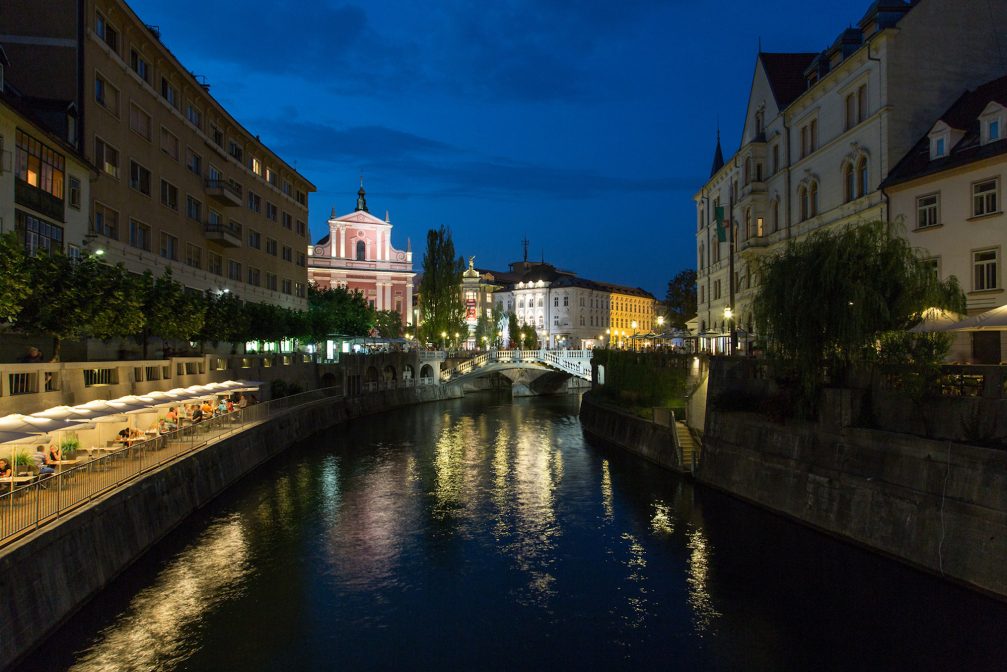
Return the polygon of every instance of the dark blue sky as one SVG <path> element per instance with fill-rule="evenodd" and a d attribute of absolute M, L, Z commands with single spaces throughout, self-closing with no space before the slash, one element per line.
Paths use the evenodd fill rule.
<path fill-rule="evenodd" d="M 208 78 L 212 93 L 237 119 L 318 186 L 309 204 L 313 240 L 323 235 L 331 206 L 342 214 L 353 209 L 359 174 L 364 175 L 370 209 L 376 214 L 391 213 L 394 245 L 403 249 L 410 236 L 419 271 L 427 229 L 443 224 L 451 226 L 459 255 L 476 255 L 479 267 L 501 268 L 521 256 L 521 239 L 527 234 L 532 255 L 594 279 L 643 287 L 663 299 L 667 281 L 681 269 L 694 266 L 694 195 L 708 175 L 719 116 L 726 155 L 737 147 L 760 36 L 765 51 L 817 51 L 864 14 L 869 0 L 766 0 L 756 4 L 740 0 L 647 0 L 376 1 L 353 4 L 323 0 L 172 0 L 132 0 L 131 5 L 144 22 L 160 26 L 163 40 L 189 69 Z"/>

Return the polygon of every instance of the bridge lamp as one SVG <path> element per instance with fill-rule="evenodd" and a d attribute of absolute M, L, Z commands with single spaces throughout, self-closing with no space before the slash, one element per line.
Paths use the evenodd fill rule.
<path fill-rule="evenodd" d="M 446 345 L 447 332 L 443 331 L 441 333 L 442 340 L 442 344 Z"/>

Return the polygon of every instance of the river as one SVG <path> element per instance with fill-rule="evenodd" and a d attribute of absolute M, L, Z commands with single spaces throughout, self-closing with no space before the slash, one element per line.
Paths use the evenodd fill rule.
<path fill-rule="evenodd" d="M 372 670 L 395 669 L 485 670 L 568 669 L 782 670 L 1003 670 L 1007 663 L 1007 606 L 833 539 L 708 489 L 583 435 L 577 416 L 578 397 L 519 399 L 482 394 L 360 419 L 296 446 L 252 474 L 172 533 L 77 614 L 22 665 L 22 669 L 123 670 Z"/>

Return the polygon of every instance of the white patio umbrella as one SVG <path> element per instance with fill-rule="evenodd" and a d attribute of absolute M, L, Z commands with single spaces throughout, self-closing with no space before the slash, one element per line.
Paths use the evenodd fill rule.
<path fill-rule="evenodd" d="M 907 331 L 911 333 L 921 333 L 944 332 L 949 331 L 952 326 L 963 319 L 963 315 L 940 308 L 932 307 L 924 310 L 920 315 L 921 321 L 916 325 Z"/>
<path fill-rule="evenodd" d="M 951 325 L 945 330 L 958 332 L 969 331 L 1003 331 L 1007 330 L 1007 305 L 1003 305 L 982 313 L 967 318 Z"/>

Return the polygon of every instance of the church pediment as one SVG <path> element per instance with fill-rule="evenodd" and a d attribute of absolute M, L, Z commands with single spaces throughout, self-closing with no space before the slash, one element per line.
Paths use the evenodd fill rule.
<path fill-rule="evenodd" d="M 364 211 L 356 211 L 336 218 L 331 221 L 354 224 L 373 224 L 386 225 L 386 222 Z"/>

